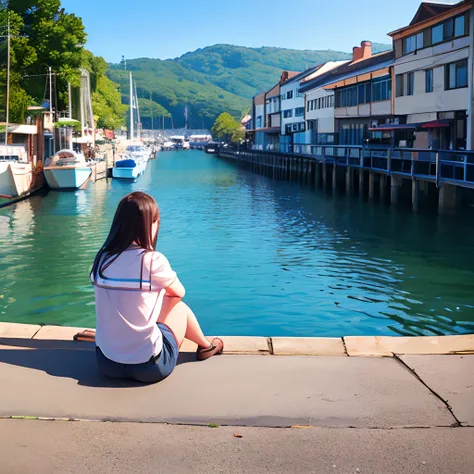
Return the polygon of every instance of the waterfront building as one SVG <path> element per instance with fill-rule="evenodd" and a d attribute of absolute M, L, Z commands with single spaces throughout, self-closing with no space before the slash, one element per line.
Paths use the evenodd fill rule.
<path fill-rule="evenodd" d="M 393 62 L 393 52 L 389 51 L 376 54 L 372 54 L 372 43 L 364 40 L 359 47 L 354 47 L 352 59 L 320 76 L 306 81 L 301 85 L 300 92 L 305 94 L 306 100 L 306 118 L 309 129 L 316 129 L 316 133 L 312 137 L 312 144 L 322 144 L 361 145 L 372 142 L 383 143 L 384 139 L 383 134 L 377 135 L 370 133 L 370 129 L 375 128 L 380 124 L 388 124 L 393 122 L 392 100 L 392 81 L 390 68 Z"/>
<path fill-rule="evenodd" d="M 315 141 L 312 137 L 317 133 L 317 121 L 314 120 L 308 121 L 306 110 L 305 94 L 300 90 L 305 81 L 312 80 L 345 63 L 347 61 L 338 61 L 336 62 L 328 62 L 311 68 L 295 76 L 286 82 L 281 87 L 281 139 L 280 141 L 282 149 L 289 149 L 295 144 L 309 144 Z"/>
<path fill-rule="evenodd" d="M 407 145 L 417 148 L 443 149 L 448 150 L 473 148 L 471 135 L 472 93 L 472 10 L 472 1 L 463 1 L 455 5 L 449 4 L 422 3 L 410 24 L 388 34 L 392 37 L 395 60 L 393 65 L 394 87 L 394 114 L 400 127 L 405 127 L 413 138 Z M 406 140 L 397 134 L 394 129 L 394 146 L 406 146 Z"/>
<path fill-rule="evenodd" d="M 245 124 L 246 132 L 246 138 L 253 143 L 253 149 L 262 150 L 278 150 L 279 146 L 281 127 L 281 96 L 281 86 L 287 81 L 298 74 L 297 72 L 283 71 L 279 82 L 268 91 L 259 93 L 253 98 L 251 115 L 252 119 Z"/>

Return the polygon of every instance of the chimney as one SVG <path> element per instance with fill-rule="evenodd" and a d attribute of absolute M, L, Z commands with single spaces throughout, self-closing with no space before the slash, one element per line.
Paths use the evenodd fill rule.
<path fill-rule="evenodd" d="M 362 41 L 360 47 L 354 47 L 353 50 L 353 62 L 364 59 L 369 59 L 372 55 L 372 43 L 369 41 Z"/>

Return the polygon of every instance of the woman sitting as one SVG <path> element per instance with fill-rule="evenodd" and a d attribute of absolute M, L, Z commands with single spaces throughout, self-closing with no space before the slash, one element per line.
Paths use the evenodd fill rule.
<path fill-rule="evenodd" d="M 105 243 L 96 256 L 91 273 L 91 279 L 95 287 L 96 311 L 96 354 L 99 367 L 104 374 L 112 378 L 131 379 L 146 383 L 158 382 L 169 376 L 176 365 L 181 344 L 185 338 L 197 344 L 197 360 L 203 360 L 223 352 L 223 340 L 215 339 L 211 342 L 205 337 L 193 312 L 182 300 L 185 294 L 184 288 L 165 256 L 155 250 L 160 223 L 159 209 L 154 199 L 143 192 L 135 192 L 125 196 L 119 204 L 108 236 Z"/>

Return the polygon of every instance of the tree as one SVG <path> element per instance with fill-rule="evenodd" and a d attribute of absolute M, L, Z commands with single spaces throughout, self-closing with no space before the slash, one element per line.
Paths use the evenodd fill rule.
<path fill-rule="evenodd" d="M 234 119 L 228 112 L 224 112 L 217 118 L 211 130 L 212 135 L 220 141 L 236 143 L 240 142 L 244 137 L 244 133 L 242 129 L 241 124 Z"/>

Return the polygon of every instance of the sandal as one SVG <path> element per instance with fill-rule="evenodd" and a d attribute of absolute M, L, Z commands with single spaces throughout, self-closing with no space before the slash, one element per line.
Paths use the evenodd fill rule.
<path fill-rule="evenodd" d="M 203 361 L 213 356 L 222 354 L 224 347 L 223 341 L 219 338 L 214 338 L 212 342 L 211 347 L 207 348 L 198 348 L 196 352 L 197 360 Z"/>
<path fill-rule="evenodd" d="M 74 335 L 74 341 L 95 342 L 95 331 L 93 330 L 84 330 Z"/>

